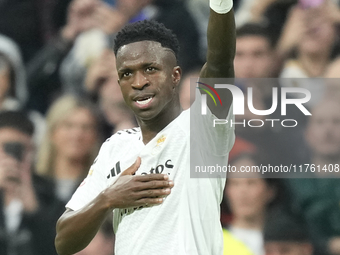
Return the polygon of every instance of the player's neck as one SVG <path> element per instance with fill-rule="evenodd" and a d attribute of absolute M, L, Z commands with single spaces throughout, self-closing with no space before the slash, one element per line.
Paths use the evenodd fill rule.
<path fill-rule="evenodd" d="M 175 119 L 179 116 L 182 111 L 183 111 L 179 103 L 174 106 L 168 106 L 167 109 L 154 118 L 149 120 L 142 120 L 137 118 L 138 123 L 141 129 L 143 139 L 143 143 L 146 144 L 150 141 L 162 130 Z"/>

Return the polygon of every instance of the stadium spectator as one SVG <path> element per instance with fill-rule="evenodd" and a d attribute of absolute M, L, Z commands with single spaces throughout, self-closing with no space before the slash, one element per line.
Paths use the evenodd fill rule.
<path fill-rule="evenodd" d="M 112 48 L 112 38 L 119 29 L 131 19 L 136 20 L 135 15 L 141 19 L 154 19 L 164 24 L 171 29 L 178 35 L 181 49 L 181 54 L 178 62 L 182 66 L 183 72 L 190 71 L 193 66 L 202 64 L 199 55 L 199 49 L 198 34 L 195 23 L 187 9 L 185 4 L 181 1 L 170 1 L 166 0 L 160 1 L 145 0 L 141 1 L 133 0 L 127 1 L 119 0 L 113 7 L 101 3 L 97 8 L 97 16 L 102 18 L 97 21 L 96 29 L 88 31 L 80 35 L 77 39 L 71 51 L 61 64 L 60 73 L 63 89 L 63 91 L 80 94 L 86 94 L 87 90 L 83 87 L 86 82 L 86 74 L 92 64 L 96 65 L 102 54 L 106 54 L 108 48 Z M 153 12 L 149 15 L 136 15 L 139 13 L 143 13 L 143 9 L 152 3 Z"/>
<path fill-rule="evenodd" d="M 0 33 L 9 37 L 19 45 L 23 56 L 24 62 L 27 63 L 43 46 L 50 38 L 56 35 L 60 27 L 64 24 L 65 20 L 67 5 L 72 0 L 24 0 L 26 1 L 18 0 L 2 0 L 0 3 Z"/>
<path fill-rule="evenodd" d="M 88 94 L 96 101 L 100 93 L 100 89 L 109 83 L 113 83 L 119 88 L 118 79 L 118 75 L 116 69 L 116 59 L 112 50 L 105 49 L 100 55 L 89 67 L 86 73 L 84 85 L 86 93 Z M 116 96 L 123 99 L 121 95 Z"/>
<path fill-rule="evenodd" d="M 263 15 L 267 9 L 272 3 L 280 2 L 282 1 L 270 0 L 233 0 L 234 5 L 236 28 L 241 27 L 246 24 L 256 22 L 264 22 L 268 23 L 267 19 L 263 20 Z M 195 20 L 199 31 L 200 37 L 200 46 L 202 54 L 206 52 L 207 46 L 206 37 L 208 21 L 209 10 L 205 8 L 208 1 L 206 0 L 187 0 L 186 3 L 190 12 Z M 202 58 L 206 57 L 203 54 Z M 287 2 L 288 0 L 283 1 Z"/>
<path fill-rule="evenodd" d="M 12 40 L 4 35 L 0 35 L 0 70 L 1 84 L 0 99 L 0 109 L 4 109 L 11 110 L 21 107 L 25 104 L 28 97 L 25 69 L 21 56 L 20 51 L 16 43 Z"/>
<path fill-rule="evenodd" d="M 302 220 L 286 212 L 280 211 L 276 211 L 267 215 L 265 222 L 263 231 L 264 239 L 265 255 L 313 255 L 313 246 L 311 242 L 309 237 L 308 232 Z"/>
<path fill-rule="evenodd" d="M 114 5 L 110 5 L 102 1 L 96 0 L 88 0 L 96 5 L 92 5 L 92 13 L 88 13 L 88 18 L 93 26 L 92 28 L 82 32 L 75 40 L 72 48 L 68 55 L 61 61 L 59 74 L 61 82 L 62 91 L 79 95 L 85 95 L 89 92 L 86 86 L 86 73 L 88 72 L 92 65 L 98 65 L 98 60 L 104 54 L 112 47 L 113 39 L 118 30 L 131 20 L 137 21 L 139 19 L 143 19 L 148 18 L 144 15 L 138 15 L 152 0 L 131 0 L 127 1 L 120 0 L 116 1 Z M 79 1 L 81 6 L 81 1 Z"/>
<path fill-rule="evenodd" d="M 232 235 L 227 229 L 223 229 L 223 236 L 224 246 L 223 255 L 231 255 L 235 254 L 240 255 L 250 255 L 254 254 L 248 249 L 250 248 L 246 247 L 244 243 L 243 243 Z"/>
<path fill-rule="evenodd" d="M 57 200 L 49 182 L 45 179 L 36 175 L 33 171 L 33 166 L 35 150 L 34 144 L 32 138 L 34 132 L 34 128 L 32 123 L 24 113 L 13 111 L 5 111 L 0 113 L 0 253 L 3 255 L 19 255 L 56 254 L 54 247 L 54 243 L 55 227 L 56 221 L 63 209 L 63 203 Z"/>
<path fill-rule="evenodd" d="M 279 39 L 277 47 L 278 53 L 282 58 L 291 57 L 286 64 L 287 69 L 280 75 L 284 77 L 321 77 L 325 70 L 325 67 L 329 61 L 332 55 L 336 41 L 336 26 L 339 22 L 340 12 L 338 7 L 330 0 L 324 1 L 315 1 L 313 7 L 313 2 L 303 1 L 293 6 L 290 11 L 283 27 L 282 33 Z M 290 56 L 295 49 L 295 59 Z M 317 60 L 320 63 L 312 63 Z M 318 45 L 323 45 L 323 47 L 318 47 Z"/>
<path fill-rule="evenodd" d="M 270 5 L 279 1 L 275 0 L 246 0 L 248 1 L 242 0 L 239 8 L 235 15 L 236 23 L 238 27 L 242 26 L 247 23 L 252 22 L 262 22 L 266 21 L 264 15 L 265 12 Z"/>
<path fill-rule="evenodd" d="M 86 176 L 90 166 L 93 162 L 95 156 L 98 152 L 101 139 L 99 114 L 95 107 L 84 99 L 79 98 L 69 95 L 65 95 L 54 102 L 49 110 L 46 118 L 47 124 L 47 130 L 39 150 L 37 164 L 37 172 L 42 175 L 49 178 L 54 181 L 54 189 L 58 198 L 66 203 L 70 198 L 72 194 L 81 181 Z"/>
<path fill-rule="evenodd" d="M 336 33 L 336 21 L 331 17 L 328 5 L 328 1 L 324 1 L 324 3 L 316 7 L 304 8 L 302 3 L 293 7 L 287 20 L 278 44 L 277 50 L 282 59 L 286 59 L 280 77 L 285 78 L 309 78 L 324 77 L 327 67 L 331 62 L 335 54 L 338 39 Z M 324 93 L 325 87 L 318 82 L 314 82 L 304 79 L 294 79 L 283 83 L 284 86 L 293 87 L 300 87 L 308 89 L 312 93 L 312 98 L 307 106 L 311 107 L 319 101 Z M 331 8 L 337 9 L 339 7 L 335 6 Z M 293 57 L 288 54 L 293 52 Z"/>
<path fill-rule="evenodd" d="M 326 98 L 316 106 L 312 111 L 312 115 L 309 119 L 306 131 L 306 139 L 310 148 L 312 152 L 312 158 L 311 163 L 317 165 L 336 164 L 340 164 L 340 114 L 338 110 L 340 106 L 339 100 L 330 100 Z"/>
<path fill-rule="evenodd" d="M 119 29 L 151 0 L 135 1 L 117 1 L 115 8 L 99 0 L 73 0 L 68 8 L 67 23 L 60 29 L 60 33 L 53 40 L 37 53 L 27 65 L 28 80 L 31 97 L 30 96 L 28 106 L 41 112 L 45 113 L 50 103 L 63 92 L 71 92 L 80 95 L 86 95 L 86 90 L 84 90 L 84 81 L 86 69 L 95 59 L 99 57 L 105 47 L 108 47 L 111 41 L 108 35 L 114 34 Z M 75 49 L 68 55 L 73 46 Z"/>
<path fill-rule="evenodd" d="M 237 29 L 237 40 L 235 62 L 235 78 L 268 78 L 277 77 L 276 62 L 274 47 L 272 39 L 267 29 L 264 25 L 255 23 L 248 23 L 243 26 Z"/>
<path fill-rule="evenodd" d="M 309 119 L 306 131 L 306 139 L 311 151 L 311 161 L 306 161 L 303 170 L 303 177 L 309 177 L 302 179 L 289 179 L 288 183 L 292 194 L 292 207 L 295 213 L 301 214 L 305 219 L 313 242 L 317 253 L 334 255 L 340 253 L 340 220 L 339 199 L 340 201 L 339 184 L 340 146 L 340 115 L 338 110 L 340 106 L 339 100 L 326 98 L 317 105 L 311 111 L 312 115 Z"/>
<path fill-rule="evenodd" d="M 266 215 L 269 209 L 278 206 L 278 201 L 282 202 L 282 187 L 278 179 L 273 179 L 263 178 L 260 173 L 247 173 L 240 176 L 236 173 L 229 173 L 229 177 L 226 184 L 225 193 L 226 202 L 228 203 L 231 214 L 231 222 L 227 228 L 234 237 L 241 241 L 256 255 L 264 255 L 262 232 Z M 241 153 L 229 162 L 231 166 L 235 166 L 238 171 L 243 167 L 259 166 L 260 159 L 253 154 L 247 153 Z"/>
<path fill-rule="evenodd" d="M 94 11 L 98 1 L 96 0 L 73 0 L 70 4 L 68 11 L 67 22 L 60 30 L 59 35 L 52 40 L 39 51 L 34 56 L 27 65 L 27 80 L 30 93 L 30 97 L 28 103 L 28 107 L 39 111 L 45 114 L 46 111 L 49 105 L 61 92 L 61 86 L 58 72 L 60 63 L 72 47 L 74 41 L 81 32 L 88 30 L 95 26 L 93 19 Z"/>
<path fill-rule="evenodd" d="M 88 94 L 93 101 L 97 102 L 100 109 L 106 122 L 105 136 L 109 137 L 119 130 L 131 128 L 136 125 L 134 116 L 129 108 L 128 110 L 120 91 L 118 81 L 118 75 L 116 69 L 116 60 L 114 54 L 111 50 L 107 49 L 102 52 L 100 57 L 94 61 L 92 65 L 88 69 L 85 79 L 85 88 Z"/>
<path fill-rule="evenodd" d="M 262 153 L 267 155 L 272 165 L 282 164 L 285 165 L 293 163 L 299 164 L 304 163 L 309 159 L 302 132 L 305 121 L 305 116 L 293 105 L 288 105 L 286 118 L 297 120 L 298 126 L 294 128 L 285 128 L 280 125 L 272 125 L 264 119 L 282 119 L 281 110 L 281 87 L 277 79 L 263 79 L 277 77 L 277 61 L 271 36 L 270 36 L 266 27 L 260 24 L 246 24 L 237 29 L 237 33 L 236 54 L 234 63 L 235 67 L 236 85 L 240 87 L 244 94 L 245 98 L 245 110 L 244 115 L 235 115 L 236 122 L 242 124 L 235 124 L 236 128 L 236 134 L 256 145 Z M 251 112 L 246 104 L 248 95 L 248 87 L 251 87 L 253 91 L 252 97 L 254 108 L 258 110 L 266 110 L 271 108 L 273 104 L 273 87 L 278 88 L 278 107 L 271 115 L 257 115 Z M 264 125 L 259 128 L 248 126 L 247 122 L 253 119 L 263 121 Z"/>
<path fill-rule="evenodd" d="M 0 111 L 11 110 L 20 110 L 24 109 L 27 110 L 25 107 L 28 97 L 28 92 L 26 80 L 26 74 L 24 66 L 19 48 L 15 42 L 9 38 L 3 35 L 0 35 Z M 37 145 L 41 139 L 41 133 L 44 132 L 45 125 L 43 116 L 37 112 L 28 110 L 29 116 L 35 127 L 34 140 Z"/>

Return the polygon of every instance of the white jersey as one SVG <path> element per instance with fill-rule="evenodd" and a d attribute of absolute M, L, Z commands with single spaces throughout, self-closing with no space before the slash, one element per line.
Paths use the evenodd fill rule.
<path fill-rule="evenodd" d="M 222 125 L 218 128 L 212 127 L 212 121 L 214 117 L 210 112 L 205 116 L 198 114 L 194 117 L 190 115 L 190 110 L 186 110 L 161 131 L 146 146 L 142 141 L 142 135 L 139 128 L 131 129 L 117 132 L 103 144 L 98 156 L 83 184 L 79 187 L 66 207 L 74 210 L 78 210 L 90 202 L 103 190 L 112 184 L 122 172 L 133 164 L 138 156 L 141 157 L 141 165 L 136 174 L 162 173 L 169 175 L 170 179 L 174 181 L 174 187 L 161 205 L 143 208 L 119 209 L 114 209 L 114 229 L 116 234 L 115 255 L 218 255 L 223 253 L 223 245 L 222 230 L 220 222 L 220 204 L 222 199 L 225 182 L 225 178 L 190 178 L 190 152 L 203 161 L 205 155 L 211 152 L 227 165 L 228 154 L 234 142 L 234 130 L 228 125 Z M 190 117 L 192 125 L 201 125 L 203 129 L 200 139 L 192 139 L 190 145 Z M 201 143 L 207 140 L 212 142 L 208 144 Z M 231 120 L 232 114 L 227 117 Z M 203 122 L 209 121 L 209 125 Z"/>

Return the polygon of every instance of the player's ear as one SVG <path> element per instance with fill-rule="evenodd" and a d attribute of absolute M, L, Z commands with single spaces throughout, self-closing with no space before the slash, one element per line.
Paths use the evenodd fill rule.
<path fill-rule="evenodd" d="M 177 87 L 179 84 L 181 77 L 182 71 L 180 67 L 179 66 L 175 66 L 173 69 L 172 75 L 172 79 L 173 81 L 174 87 Z"/>

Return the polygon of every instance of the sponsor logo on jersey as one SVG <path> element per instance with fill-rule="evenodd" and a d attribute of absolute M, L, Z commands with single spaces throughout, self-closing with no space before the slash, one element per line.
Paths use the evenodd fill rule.
<path fill-rule="evenodd" d="M 144 172 L 143 171 L 142 175 L 153 174 L 160 174 L 164 172 L 164 170 L 169 170 L 174 168 L 174 166 L 172 163 L 171 159 L 167 159 L 164 164 L 160 164 L 155 167 L 152 167 L 148 173 Z M 132 213 L 137 210 L 139 210 L 143 208 L 152 207 L 150 206 L 140 206 L 138 207 L 123 209 L 120 210 L 120 216 L 123 217 Z M 169 171 L 168 174 L 169 175 L 170 175 Z"/>
<path fill-rule="evenodd" d="M 155 167 L 153 167 L 148 171 L 150 172 L 145 172 L 141 173 L 141 175 L 154 174 L 159 174 L 163 173 L 164 170 L 169 170 L 173 168 L 174 166 L 171 161 L 171 159 L 168 159 L 164 164 L 160 164 Z M 168 173 L 169 175 L 171 174 L 169 173 Z"/>
<path fill-rule="evenodd" d="M 164 170 L 168 174 L 170 175 L 169 169 L 170 170 L 174 168 L 174 166 L 172 163 L 171 159 L 167 159 L 164 164 L 160 164 L 155 167 L 151 167 L 151 169 L 147 172 L 142 172 L 141 175 L 154 174 L 160 174 L 164 172 Z M 111 172 L 107 175 L 107 179 L 109 179 L 118 175 L 121 171 L 120 161 L 118 161 L 115 165 L 110 171 Z"/>
<path fill-rule="evenodd" d="M 110 173 L 107 177 L 107 179 L 108 179 L 117 175 L 119 175 L 120 171 L 121 173 L 120 161 L 119 161 L 115 164 L 115 168 L 114 166 L 110 171 Z"/>

